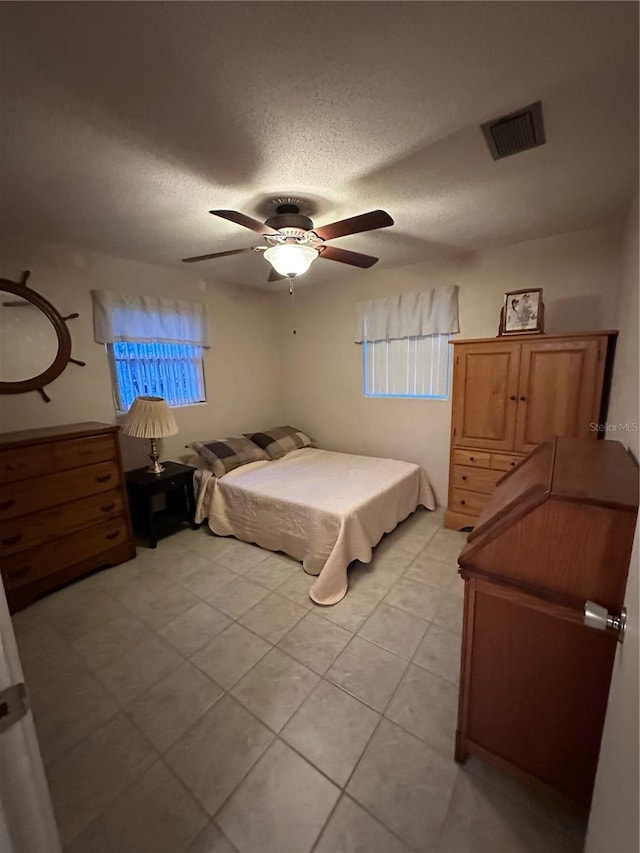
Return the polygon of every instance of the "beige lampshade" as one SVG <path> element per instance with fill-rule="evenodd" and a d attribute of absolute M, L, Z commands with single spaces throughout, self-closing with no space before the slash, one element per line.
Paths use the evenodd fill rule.
<path fill-rule="evenodd" d="M 122 433 L 139 438 L 160 438 L 176 434 L 179 430 L 170 408 L 165 400 L 160 397 L 142 396 L 135 399 L 127 415 L 122 428 Z"/>

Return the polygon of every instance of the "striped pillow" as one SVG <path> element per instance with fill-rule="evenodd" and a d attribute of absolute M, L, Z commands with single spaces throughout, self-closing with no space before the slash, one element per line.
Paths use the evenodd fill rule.
<path fill-rule="evenodd" d="M 209 466 L 216 477 L 222 477 L 225 473 L 250 462 L 270 459 L 266 452 L 246 437 L 232 437 L 222 439 L 200 442 L 194 441 L 189 444 Z"/>
<path fill-rule="evenodd" d="M 312 439 L 307 435 L 301 431 L 289 426 L 280 426 L 269 430 L 245 435 L 249 439 L 266 452 L 272 460 L 278 459 L 282 457 L 290 451 L 308 446 L 312 444 Z"/>

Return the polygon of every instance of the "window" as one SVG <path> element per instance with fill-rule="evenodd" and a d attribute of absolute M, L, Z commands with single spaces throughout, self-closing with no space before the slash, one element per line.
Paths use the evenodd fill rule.
<path fill-rule="evenodd" d="M 405 397 L 443 400 L 448 398 L 450 369 L 450 334 L 459 332 L 458 311 L 458 285 L 446 285 L 438 288 L 386 297 L 357 304 L 356 343 L 363 344 L 364 394 L 370 397 Z"/>
<path fill-rule="evenodd" d="M 364 375 L 364 396 L 377 397 L 405 397 L 447 400 L 449 392 L 450 358 L 449 334 L 436 334 L 427 336 L 413 336 L 400 339 L 369 341 L 363 341 Z"/>
<path fill-rule="evenodd" d="M 112 371 L 112 381 L 117 411 L 127 411 L 137 396 L 161 396 L 171 405 L 185 405 L 206 401 L 205 394 L 202 347 L 190 344 L 134 342 L 115 342 L 106 345 Z"/>
<path fill-rule="evenodd" d="M 209 347 L 209 326 L 205 304 L 140 295 L 117 294 L 110 291 L 92 291 L 94 311 L 94 337 L 97 343 L 105 343 L 110 366 L 116 410 L 126 412 L 137 396 L 161 396 L 171 405 L 187 405 L 206 401 L 203 364 L 204 348 Z"/>

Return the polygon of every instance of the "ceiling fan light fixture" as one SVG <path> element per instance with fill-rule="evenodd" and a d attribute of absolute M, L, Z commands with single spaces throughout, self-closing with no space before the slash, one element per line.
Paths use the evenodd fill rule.
<path fill-rule="evenodd" d="M 269 262 L 278 274 L 287 277 L 294 277 L 302 275 L 307 272 L 311 264 L 318 256 L 318 251 L 310 246 L 297 243 L 286 243 L 274 246 L 266 250 L 263 255 Z"/>

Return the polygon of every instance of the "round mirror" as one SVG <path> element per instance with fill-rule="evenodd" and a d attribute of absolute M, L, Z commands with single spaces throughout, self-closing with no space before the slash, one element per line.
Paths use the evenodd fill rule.
<path fill-rule="evenodd" d="M 0 394 L 22 393 L 37 390 L 48 400 L 41 388 L 58 377 L 68 364 L 71 354 L 71 338 L 64 320 L 57 310 L 43 297 L 25 285 L 29 273 L 24 273 L 22 282 L 17 283 L 0 277 Z"/>
<path fill-rule="evenodd" d="M 55 360 L 58 350 L 58 336 L 51 320 L 32 303 L 15 297 L 7 291 L 0 291 L 0 381 L 12 383 L 24 381 L 44 373 Z"/>

